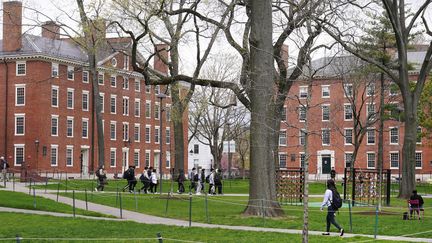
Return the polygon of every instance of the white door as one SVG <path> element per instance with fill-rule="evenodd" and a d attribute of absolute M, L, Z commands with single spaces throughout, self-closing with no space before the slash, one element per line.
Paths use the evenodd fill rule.
<path fill-rule="evenodd" d="M 156 169 L 158 176 L 160 172 L 159 170 L 159 166 L 160 154 L 159 152 L 155 152 L 154 155 L 154 169 Z"/>
<path fill-rule="evenodd" d="M 81 162 L 82 174 L 84 175 L 88 175 L 89 171 L 89 149 L 81 149 Z"/>
<path fill-rule="evenodd" d="M 122 152 L 122 172 L 123 172 L 128 168 L 129 162 L 129 150 L 127 149 L 123 149 Z"/>

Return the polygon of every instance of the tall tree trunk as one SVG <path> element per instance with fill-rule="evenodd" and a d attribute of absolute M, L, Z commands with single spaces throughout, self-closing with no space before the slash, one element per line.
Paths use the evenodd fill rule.
<path fill-rule="evenodd" d="M 284 213 L 276 199 L 275 170 L 275 164 L 273 152 L 276 131 L 273 130 L 275 122 L 273 118 L 277 116 L 274 104 L 274 65 L 272 39 L 272 3 L 268 0 L 249 0 L 247 4 L 251 21 L 251 33 L 249 41 L 251 47 L 250 64 L 250 68 L 251 87 L 250 91 L 251 103 L 251 137 L 256 138 L 251 140 L 251 175 L 248 205 L 244 212 L 245 215 L 282 216 Z"/>
<path fill-rule="evenodd" d="M 401 187 L 399 193 L 399 198 L 409 198 L 412 192 L 415 188 L 415 153 L 417 137 L 417 103 L 410 93 L 409 95 L 403 95 L 404 101 L 405 123 L 405 127 L 403 144 L 402 153 L 402 160 L 400 161 L 402 164 L 402 176 Z"/>
<path fill-rule="evenodd" d="M 173 116 L 172 122 L 174 129 L 174 139 L 175 149 L 174 166 L 177 171 L 184 170 L 184 145 L 185 141 L 184 134 L 184 127 L 185 125 L 183 121 L 183 117 L 184 111 L 182 103 L 180 99 L 178 87 L 174 88 L 172 87 L 172 103 L 173 101 L 172 118 Z M 176 86 L 179 84 L 174 84 L 172 86 Z"/>

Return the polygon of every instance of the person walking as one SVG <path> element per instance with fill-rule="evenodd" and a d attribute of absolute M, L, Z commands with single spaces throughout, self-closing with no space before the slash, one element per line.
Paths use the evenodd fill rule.
<path fill-rule="evenodd" d="M 215 175 L 215 177 L 214 182 L 216 187 L 218 191 L 218 194 L 223 194 L 222 191 L 222 173 L 220 169 L 217 169 Z"/>
<path fill-rule="evenodd" d="M 198 174 L 195 167 L 193 167 L 191 173 L 189 175 L 189 179 L 191 182 L 190 187 L 190 191 L 194 190 L 196 193 L 197 189 Z"/>
<path fill-rule="evenodd" d="M 176 191 L 180 194 L 181 194 L 185 192 L 184 182 L 186 179 L 184 173 L 184 172 L 181 168 L 179 171 L 178 179 L 177 177 L 178 187 L 178 191 Z"/>
<path fill-rule="evenodd" d="M 107 178 L 105 169 L 104 165 L 101 165 L 97 171 L 96 170 L 96 175 L 98 179 L 98 185 L 96 189 L 96 191 L 100 191 L 102 192 L 104 191 L 104 187 L 107 183 Z"/>
<path fill-rule="evenodd" d="M 148 167 L 146 166 L 142 173 L 140 177 L 140 181 L 141 181 L 143 185 L 140 189 L 139 192 L 143 191 L 143 193 L 147 194 L 150 186 L 150 178 L 148 174 Z"/>
<path fill-rule="evenodd" d="M 335 207 L 333 203 L 334 199 L 333 195 L 337 193 L 338 194 L 335 184 L 334 180 L 331 179 L 327 181 L 327 188 L 325 192 L 323 202 L 321 206 L 320 210 L 323 211 L 324 207 L 327 207 L 326 228 L 326 232 L 322 233 L 322 235 L 330 235 L 330 225 L 332 224 L 339 230 L 340 234 L 342 237 L 344 233 L 344 229 L 336 222 L 335 217 L 335 213 L 338 209 Z"/>
<path fill-rule="evenodd" d="M 336 174 L 335 167 L 332 167 L 330 173 L 330 175 L 331 179 L 335 181 L 336 177 Z"/>
<path fill-rule="evenodd" d="M 8 162 L 7 162 L 3 156 L 1 156 L 0 159 L 0 165 L 2 176 L 2 180 L 5 181 L 9 181 L 7 170 L 8 170 L 9 166 Z"/>
<path fill-rule="evenodd" d="M 157 186 L 158 182 L 156 173 L 156 169 L 153 169 L 151 173 L 151 177 L 150 178 L 151 182 L 150 187 L 150 192 L 152 193 L 156 193 L 157 191 Z"/>
<path fill-rule="evenodd" d="M 127 180 L 128 184 L 123 189 L 124 192 L 126 188 L 128 188 L 130 193 L 133 193 L 134 191 L 134 189 L 137 183 L 137 181 L 135 177 L 135 166 L 131 165 L 132 166 L 129 166 L 128 170 L 125 171 L 123 178 Z"/>
<path fill-rule="evenodd" d="M 201 193 L 202 190 L 204 193 L 205 189 L 204 187 L 205 185 L 205 169 L 201 169 L 200 174 L 199 172 L 198 178 L 197 193 L 195 194 L 200 195 Z"/>
<path fill-rule="evenodd" d="M 210 175 L 208 177 L 209 187 L 208 194 L 210 195 L 214 195 L 216 194 L 215 189 L 215 172 L 213 168 L 211 168 L 210 171 Z"/>

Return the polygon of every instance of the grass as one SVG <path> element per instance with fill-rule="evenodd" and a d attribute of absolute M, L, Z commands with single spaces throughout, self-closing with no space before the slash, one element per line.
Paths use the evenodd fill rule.
<path fill-rule="evenodd" d="M 11 213 L 0 213 L 0 222 L 8 222 L 0 227 L 0 238 L 15 238 L 17 234 L 25 239 L 28 238 L 39 238 L 31 240 L 31 242 L 46 242 L 47 240 L 42 238 L 54 238 L 69 239 L 69 241 L 63 240 L 60 242 L 88 242 L 89 239 L 108 238 L 99 240 L 105 242 L 117 242 L 121 241 L 138 242 L 157 242 L 156 234 L 160 232 L 165 242 L 176 242 L 170 239 L 189 241 L 213 242 L 301 242 L 301 235 L 297 234 L 292 234 L 261 232 L 239 231 L 220 229 L 211 229 L 192 227 L 191 228 L 159 225 L 145 225 L 127 221 L 119 222 L 82 219 L 65 218 L 49 216 L 30 215 Z M 318 242 L 322 243 L 333 242 L 354 242 L 366 240 L 370 240 L 370 238 L 359 237 L 349 238 L 314 236 L 309 237 L 310 242 Z M 140 238 L 141 240 L 137 239 L 133 241 L 133 238 Z M 387 242 L 385 241 L 375 241 L 378 242 Z M 147 240 L 143 238 L 152 238 Z"/>
<path fill-rule="evenodd" d="M 192 202 L 192 221 L 197 222 L 206 222 L 215 224 L 234 225 L 242 225 L 260 227 L 285 228 L 290 229 L 302 229 L 303 223 L 303 206 L 287 205 L 283 206 L 286 216 L 279 218 L 245 217 L 241 215 L 247 203 L 248 197 L 231 197 L 227 196 L 219 197 L 212 196 L 207 199 L 208 214 L 205 212 L 205 196 L 194 196 Z M 136 195 L 137 202 L 133 194 L 122 193 L 122 208 L 143 213 L 164 217 L 188 220 L 189 210 L 189 200 L 188 196 L 176 196 L 168 201 L 164 195 L 162 199 L 157 195 Z M 426 232 L 415 236 L 419 237 L 432 238 L 432 218 L 427 217 L 421 221 L 402 221 L 402 212 L 406 211 L 406 207 L 392 207 L 383 209 L 387 214 L 380 214 L 378 220 L 378 234 L 385 235 L 402 235 L 422 232 Z M 375 226 L 375 208 L 371 207 L 353 207 L 352 220 L 353 233 L 362 234 L 374 234 Z M 309 224 L 311 230 L 323 231 L 325 228 L 325 212 L 320 212 L 318 207 L 310 207 Z M 103 194 L 94 193 L 93 197 L 89 196 L 89 200 L 93 202 L 118 208 L 120 199 L 114 194 L 107 193 Z M 337 215 L 337 220 L 345 229 L 349 229 L 349 212 L 348 208 L 343 208 Z M 432 207 L 431 200 L 426 200 L 425 207 Z M 77 198 L 84 199 L 84 194 L 78 192 Z M 317 202 L 323 199 L 319 198 L 313 198 L 311 201 Z M 71 196 L 70 192 L 67 196 Z"/>
<path fill-rule="evenodd" d="M 73 214 L 73 208 L 66 204 L 56 202 L 52 200 L 37 196 L 35 201 L 34 200 L 33 196 L 24 193 L 18 192 L 4 191 L 0 191 L 0 206 L 5 207 L 34 210 L 45 211 Z M 76 214 L 91 216 L 102 217 L 111 217 L 100 213 L 90 211 L 86 211 L 81 209 L 76 209 Z M 34 205 L 34 201 L 37 204 Z"/>

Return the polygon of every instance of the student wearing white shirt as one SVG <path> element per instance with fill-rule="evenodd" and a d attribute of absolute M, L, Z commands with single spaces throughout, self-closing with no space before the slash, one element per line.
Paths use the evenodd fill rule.
<path fill-rule="evenodd" d="M 333 196 L 333 192 L 337 192 L 336 186 L 334 181 L 330 179 L 330 180 L 327 181 L 327 188 L 324 195 L 324 199 L 322 204 L 320 210 L 323 211 L 324 207 L 327 207 L 326 228 L 326 232 L 322 233 L 322 235 L 330 235 L 329 230 L 330 232 L 330 225 L 332 224 L 339 230 L 340 234 L 340 236 L 343 236 L 344 232 L 344 228 L 343 230 L 336 221 L 335 218 L 335 212 L 338 210 L 333 208 L 332 203 Z"/>

